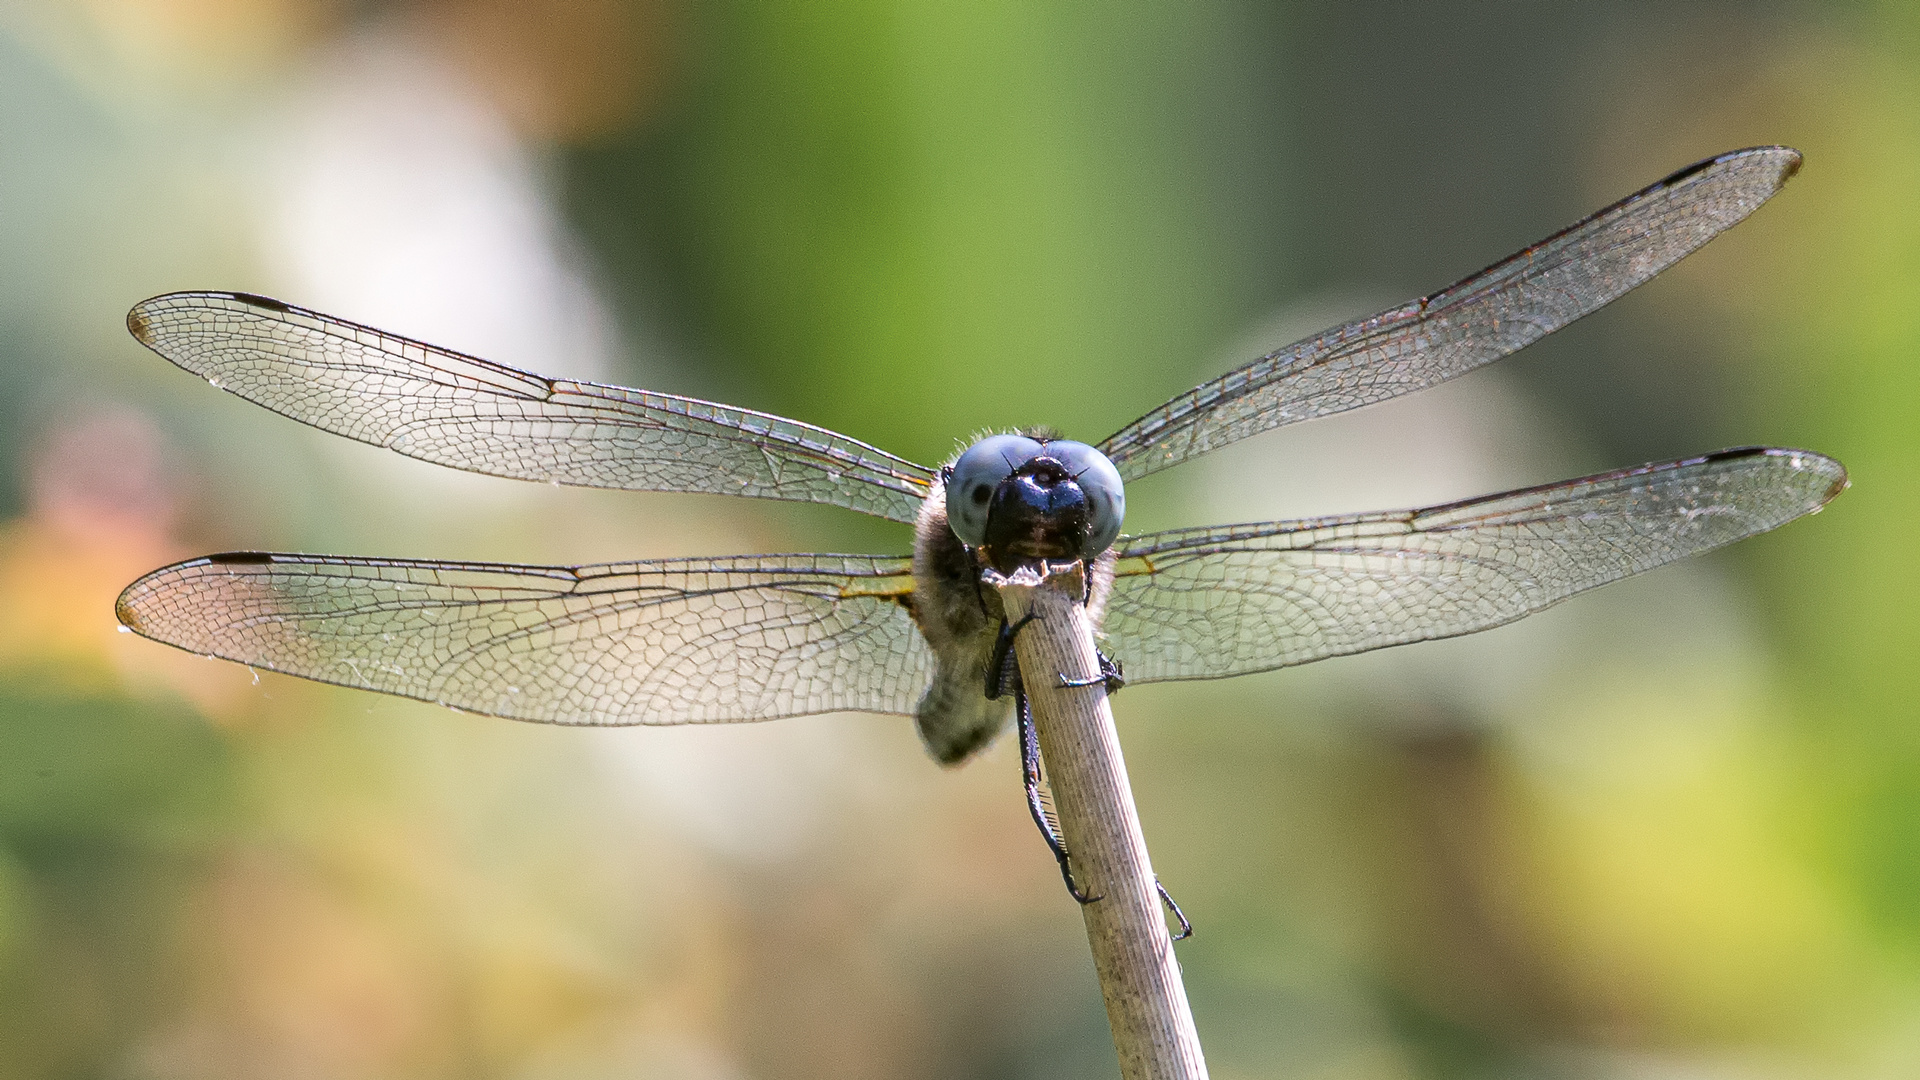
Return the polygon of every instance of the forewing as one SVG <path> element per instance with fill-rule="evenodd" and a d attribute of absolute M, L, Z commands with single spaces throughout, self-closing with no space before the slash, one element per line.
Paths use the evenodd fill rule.
<path fill-rule="evenodd" d="M 1172 399 L 1110 437 L 1100 447 L 1128 481 L 1277 426 L 1357 408 L 1435 385 L 1506 355 L 1622 296 L 1738 222 L 1772 196 L 1800 165 L 1798 152 L 1775 145 L 1737 151 L 1696 164 L 1445 290 L 1294 343 Z"/>
<path fill-rule="evenodd" d="M 1258 671 L 1388 646 L 1470 633 L 1510 622 L 1588 589 L 1768 530 L 1819 509 L 1847 485 L 1840 463 L 1808 451 L 1744 448 L 1418 510 L 1176 531 L 1123 539 L 1105 624 L 1109 653 L 1123 662 L 1129 681 L 1212 678 Z"/>
<path fill-rule="evenodd" d="M 116 604 L 119 621 L 140 634 L 193 652 L 314 679 L 524 720 L 572 724 L 669 724 L 746 721 L 841 710 L 910 713 L 929 680 L 933 661 L 906 608 L 912 588 L 910 560 L 830 555 L 782 555 L 624 563 L 573 568 L 242 553 L 199 558 L 156 571 L 129 585 Z"/>
<path fill-rule="evenodd" d="M 193 291 L 144 300 L 129 312 L 128 327 L 138 340 L 175 364 L 238 396 L 315 427 L 435 463 L 496 476 L 592 487 L 723 494 L 832 504 L 903 522 L 912 522 L 930 486 L 932 471 L 836 433 L 773 415 L 672 395 L 539 376 L 249 294 Z"/>

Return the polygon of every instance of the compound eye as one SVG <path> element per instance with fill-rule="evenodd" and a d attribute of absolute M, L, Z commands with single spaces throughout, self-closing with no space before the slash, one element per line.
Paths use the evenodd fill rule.
<path fill-rule="evenodd" d="M 1119 536 L 1125 512 L 1125 499 L 1123 482 L 1116 468 L 1106 456 L 1090 445 L 1068 440 L 1054 440 L 1045 445 L 1047 455 L 1062 464 L 1086 496 L 1089 508 L 1089 533 L 1081 557 L 1092 560 L 1104 552 Z"/>
<path fill-rule="evenodd" d="M 978 546 L 985 542 L 988 511 L 995 490 L 1017 468 L 1042 452 L 1042 445 L 1033 439 L 1011 434 L 991 436 L 973 444 L 952 465 L 946 488 L 947 513 L 950 526 L 957 537 L 969 545 Z"/>

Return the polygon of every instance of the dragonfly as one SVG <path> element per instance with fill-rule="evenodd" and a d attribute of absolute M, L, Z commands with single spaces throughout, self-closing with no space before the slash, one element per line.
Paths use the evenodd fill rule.
<path fill-rule="evenodd" d="M 141 301 L 126 320 L 140 343 L 215 386 L 316 428 L 456 469 L 553 484 L 826 503 L 913 526 L 910 555 L 760 554 L 563 566 L 249 552 L 212 554 L 149 572 L 120 594 L 116 616 L 128 630 L 182 649 L 291 675 L 527 721 L 585 725 L 714 724 L 846 711 L 911 715 L 931 757 L 950 766 L 972 757 L 1022 714 L 1022 694 L 1006 694 L 1006 619 L 983 574 L 1039 559 L 1079 559 L 1088 571 L 1087 609 L 1118 672 L 1133 684 L 1233 676 L 1497 627 L 1606 583 L 1757 534 L 1818 510 L 1848 484 L 1839 462 L 1808 450 L 1748 446 L 1418 509 L 1123 534 L 1124 484 L 1273 428 L 1386 401 L 1473 371 L 1615 300 L 1750 215 L 1799 169 L 1796 150 L 1764 145 L 1693 164 L 1450 287 L 1280 348 L 1169 400 L 1095 445 L 1044 428 L 990 436 L 934 469 L 801 421 L 689 397 L 541 376 L 244 292 L 181 292 Z M 1022 748 L 1036 818 L 1034 754 Z"/>

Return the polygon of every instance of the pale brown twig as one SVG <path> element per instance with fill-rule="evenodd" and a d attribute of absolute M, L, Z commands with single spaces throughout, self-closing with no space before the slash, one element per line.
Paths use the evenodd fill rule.
<path fill-rule="evenodd" d="M 1034 615 L 1015 640 L 1015 651 L 1028 696 L 1074 877 L 1084 894 L 1101 898 L 1081 907 L 1123 1075 L 1128 1080 L 1197 1080 L 1207 1073 L 1137 815 L 1107 695 L 1100 683 L 1093 628 L 1081 603 L 1084 587 L 1078 563 L 1041 570 L 1024 568 L 996 583 L 1010 622 Z M 1062 686 L 1063 681 L 1093 680 L 1089 686 Z"/>

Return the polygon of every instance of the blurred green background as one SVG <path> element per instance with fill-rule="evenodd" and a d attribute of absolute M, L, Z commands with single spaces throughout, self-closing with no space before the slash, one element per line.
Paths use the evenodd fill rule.
<path fill-rule="evenodd" d="M 1736 444 L 1805 445 L 1845 460 L 1856 487 L 1819 518 L 1478 636 L 1220 683 L 1133 688 L 1117 707 L 1156 868 L 1200 928 L 1179 954 L 1215 1078 L 1892 1078 L 1920 1076 L 1920 583 L 1912 538 L 1920 528 L 1920 10 L 1910 3 L 1214 4 L 673 3 L 668 0 L 17 0 L 0 7 L 0 1074 L 0 1078 L 1105 1077 L 1115 1066 L 1078 916 L 1024 810 L 1008 745 L 952 772 L 929 763 L 904 719 L 836 715 L 725 729 L 561 731 L 250 674 L 115 632 L 110 601 L 136 575 L 175 558 L 231 547 L 561 562 L 775 550 L 901 550 L 906 530 L 843 513 L 722 499 L 565 491 L 455 474 L 312 432 L 208 388 L 137 347 L 121 326 L 131 302 L 175 288 L 247 288 L 531 369 L 694 394 L 791 415 L 932 462 L 981 429 L 1044 421 L 1094 441 L 1173 393 L 1299 335 L 1444 285 L 1697 158 L 1760 142 L 1800 147 L 1805 170 L 1755 217 L 1637 294 L 1488 371 L 1394 404 L 1265 436 L 1136 486 L 1131 529 L 1416 505 Z"/>

